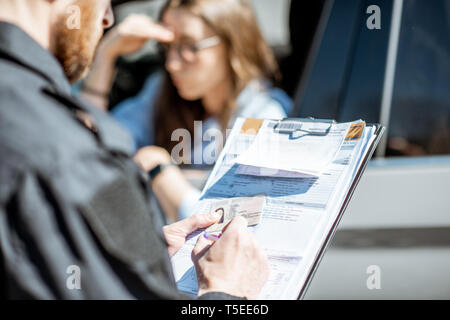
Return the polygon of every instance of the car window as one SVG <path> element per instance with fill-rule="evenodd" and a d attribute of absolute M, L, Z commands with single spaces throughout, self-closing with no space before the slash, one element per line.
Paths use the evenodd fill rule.
<path fill-rule="evenodd" d="M 450 154 L 450 43 L 448 35 L 450 30 L 450 0 L 426 1 L 422 0 L 394 1 L 386 0 L 368 1 L 364 0 L 356 1 L 335 0 L 329 2 L 329 15 L 322 14 L 323 29 L 318 28 L 314 44 L 304 73 L 298 88 L 293 116 L 300 117 L 332 118 L 338 121 L 347 121 L 363 119 L 369 122 L 383 122 L 381 109 L 382 99 L 386 96 L 387 68 L 388 61 L 395 55 L 394 71 L 391 103 L 388 104 L 388 117 L 384 124 L 388 129 L 386 148 L 377 154 L 389 156 L 414 156 Z M 366 8 L 375 4 L 380 10 L 380 29 L 370 29 L 367 25 L 368 13 Z M 393 38 L 394 22 L 399 21 L 399 39 L 395 44 L 396 50 L 390 51 L 389 40 Z M 394 3 L 403 5 L 394 8 Z M 392 18 L 396 14 L 396 20 Z"/>
<path fill-rule="evenodd" d="M 395 79 L 389 126 L 389 137 L 387 155 L 405 155 L 409 156 L 443 154 L 450 154 L 450 40 L 449 36 L 450 28 L 450 1 L 446 0 L 425 1 L 417 0 L 404 1 Z"/>

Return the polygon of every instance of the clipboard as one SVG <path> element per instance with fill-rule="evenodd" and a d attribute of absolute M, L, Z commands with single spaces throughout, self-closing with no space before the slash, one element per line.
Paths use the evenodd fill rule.
<path fill-rule="evenodd" d="M 363 160 L 347 193 L 341 208 L 339 211 L 338 215 L 319 252 L 310 271 L 304 284 L 299 293 L 297 300 L 301 300 L 304 298 L 313 278 L 324 255 L 326 250 L 331 242 L 336 232 L 338 226 L 359 182 L 368 164 L 374 153 L 381 138 L 385 131 L 385 127 L 375 123 L 367 124 L 366 123 L 366 127 L 373 126 L 375 129 L 375 139 L 369 147 L 369 149 Z M 322 121 L 318 119 L 313 121 Z M 303 120 L 302 118 L 297 120 Z"/>
<path fill-rule="evenodd" d="M 302 300 L 305 296 L 311 282 L 325 253 L 335 234 L 338 226 L 341 220 L 357 186 L 385 131 L 385 127 L 375 123 L 366 123 L 366 127 L 373 127 L 375 128 L 374 132 L 375 138 L 369 147 L 368 151 L 363 159 L 359 168 L 345 197 L 344 201 L 334 222 L 316 258 L 303 286 L 298 295 L 297 300 Z M 307 131 L 307 134 L 320 136 L 324 136 L 328 134 L 332 125 L 339 123 L 335 120 L 331 119 L 317 119 L 313 117 L 306 118 L 285 118 L 281 120 L 278 120 L 278 124 L 274 128 L 274 132 L 282 134 L 292 134 L 298 131 L 304 131 L 301 126 L 305 123 L 322 123 L 326 125 L 323 130 L 311 131 Z"/>
<path fill-rule="evenodd" d="M 261 178 L 246 178 L 254 172 L 238 172 L 236 164 L 241 163 L 236 161 L 237 157 L 244 151 L 249 152 L 248 145 L 252 144 L 260 130 L 274 130 L 280 122 L 294 124 L 289 132 L 286 125 L 282 133 L 291 133 L 299 128 L 294 125 L 305 123 L 325 124 L 322 128 L 322 132 L 314 132 L 308 134 L 319 135 L 328 134 L 326 127 L 335 124 L 342 128 L 336 121 L 310 118 L 288 118 L 281 120 L 277 120 L 246 118 L 238 118 L 213 170 L 210 175 L 201 195 L 197 209 L 197 213 L 208 213 L 214 199 L 222 199 L 244 196 L 251 196 L 259 192 L 272 192 L 270 188 L 266 190 L 263 181 L 267 179 L 284 179 L 284 183 L 295 188 L 297 182 L 299 187 L 308 186 L 308 181 L 301 182 L 294 177 L 276 177 L 260 175 L 253 175 Z M 280 295 L 292 299 L 303 299 L 327 248 L 336 232 L 339 223 L 366 167 L 378 144 L 385 129 L 378 124 L 364 124 L 363 128 L 370 128 L 370 136 L 365 136 L 363 149 L 357 155 L 357 161 L 346 174 L 345 188 L 338 193 L 334 193 L 339 201 L 333 200 L 332 210 L 327 223 L 323 226 L 319 237 L 314 240 L 314 245 L 303 270 L 297 269 L 300 265 L 298 261 L 302 260 L 302 256 L 287 256 L 298 260 L 289 272 L 298 271 L 298 275 L 289 274 L 285 276 L 290 278 L 290 288 L 286 287 L 279 289 Z M 192 245 L 201 232 L 192 236 L 178 253 L 172 257 L 172 264 L 176 266 L 174 273 L 178 288 L 185 293 L 197 295 L 194 267 L 190 258 L 188 241 Z M 345 138 L 351 147 L 363 135 L 358 133 L 351 135 L 349 129 Z M 311 204 L 323 205 L 322 209 L 313 209 L 319 211 L 326 212 L 326 204 L 329 200 L 323 199 Z M 269 289 L 264 296 L 276 298 L 277 293 L 271 294 Z M 274 195 L 286 185 L 281 184 L 275 188 Z M 342 158 L 338 158 L 338 162 L 347 159 L 345 151 Z M 331 132 L 338 132 L 343 129 L 331 129 Z M 281 224 L 276 232 L 283 232 Z M 358 129 L 359 121 L 355 121 L 354 123 Z M 241 143 L 239 147 L 235 147 L 234 143 Z M 311 238 L 302 243 L 307 245 Z M 272 186 L 271 181 L 264 182 Z M 285 237 L 284 241 L 289 241 L 289 237 Z M 271 250 L 278 250 L 275 246 Z M 275 232 L 271 228 L 269 232 Z"/>
<path fill-rule="evenodd" d="M 335 234 L 338 226 L 358 184 L 366 168 L 378 145 L 386 128 L 376 123 L 366 123 L 364 127 L 374 127 L 374 134 L 375 138 L 372 142 L 368 149 L 368 151 L 362 160 L 360 166 L 357 171 L 350 187 L 346 195 L 335 221 L 319 251 L 317 256 L 299 293 L 297 299 L 300 300 L 304 298 L 311 282 L 325 253 Z M 277 120 L 278 124 L 273 128 L 275 132 L 282 134 L 292 134 L 298 131 L 306 131 L 302 129 L 302 125 L 306 123 L 321 123 L 326 125 L 319 128 L 323 130 L 307 131 L 307 134 L 320 136 L 324 136 L 328 134 L 332 125 L 339 123 L 333 119 L 317 119 L 313 117 L 309 117 L 307 118 L 285 118 L 281 120 Z M 258 124 L 258 130 L 259 128 L 260 124 Z"/>
<path fill-rule="evenodd" d="M 323 136 L 328 134 L 333 124 L 337 123 L 335 120 L 317 119 L 311 118 L 286 118 L 278 121 L 278 124 L 274 127 L 274 131 L 281 134 L 293 134 L 300 131 L 304 132 L 310 135 L 314 135 Z M 318 126 L 310 128 L 305 129 L 304 126 L 310 123 L 315 124 L 323 124 L 323 126 Z"/>

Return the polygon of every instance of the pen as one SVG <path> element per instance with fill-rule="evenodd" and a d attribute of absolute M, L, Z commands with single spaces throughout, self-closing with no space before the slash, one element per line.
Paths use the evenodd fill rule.
<path fill-rule="evenodd" d="M 203 235 L 205 239 L 212 240 L 212 241 L 216 241 L 220 238 L 222 234 L 221 233 L 217 234 L 207 233 L 205 232 Z"/>

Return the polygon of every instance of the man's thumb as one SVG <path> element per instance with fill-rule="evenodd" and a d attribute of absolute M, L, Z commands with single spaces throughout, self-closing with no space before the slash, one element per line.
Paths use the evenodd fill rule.
<path fill-rule="evenodd" d="M 202 214 L 197 214 L 190 217 L 179 222 L 184 224 L 184 227 L 187 233 L 190 233 L 198 229 L 205 228 L 213 224 L 218 222 L 221 218 L 221 213 L 213 212 L 214 213 Z"/>

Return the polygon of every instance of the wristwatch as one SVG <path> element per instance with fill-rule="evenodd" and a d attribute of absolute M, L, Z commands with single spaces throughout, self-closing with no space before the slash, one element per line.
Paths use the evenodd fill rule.
<path fill-rule="evenodd" d="M 153 180 L 163 171 L 167 168 L 175 165 L 172 163 L 162 163 L 164 164 L 159 164 L 157 165 L 148 172 L 150 178 Z"/>

